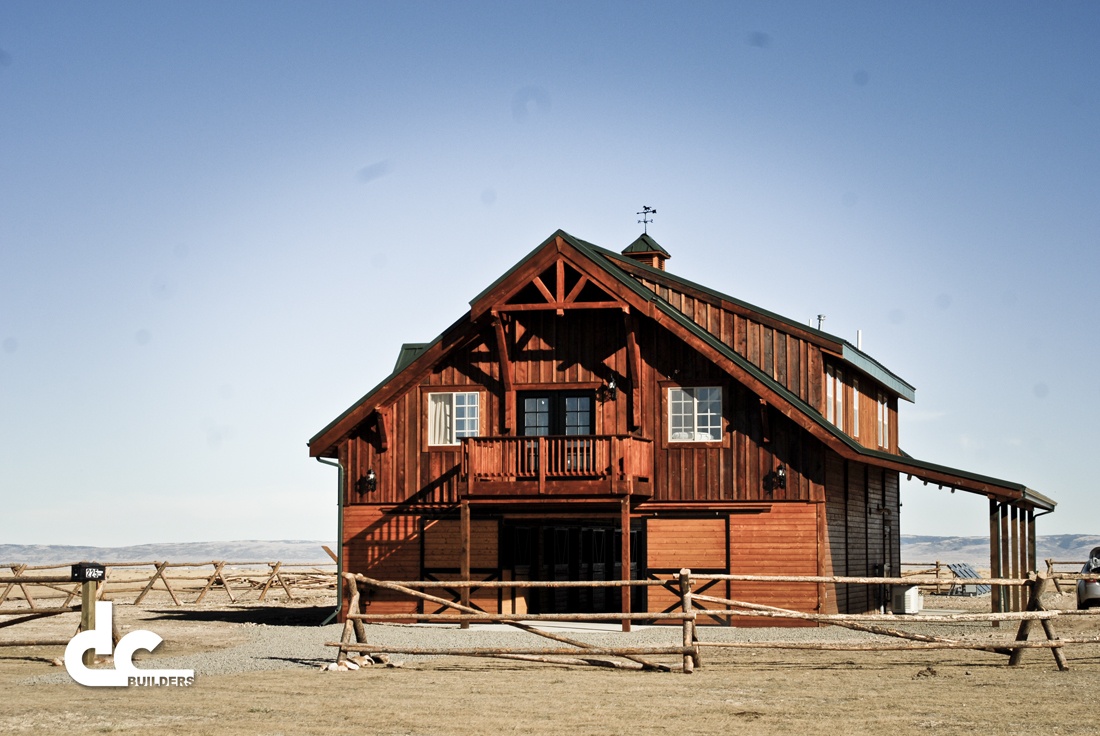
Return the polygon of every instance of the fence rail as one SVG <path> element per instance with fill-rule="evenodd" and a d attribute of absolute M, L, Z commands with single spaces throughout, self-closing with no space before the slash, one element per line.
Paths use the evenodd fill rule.
<path fill-rule="evenodd" d="M 349 573 L 343 575 L 351 599 L 341 641 L 325 644 L 339 650 L 332 669 L 348 668 L 348 652 L 417 654 L 520 658 L 538 661 L 671 671 L 675 668 L 689 674 L 701 664 L 701 648 L 810 649 L 825 651 L 887 651 L 937 649 L 964 649 L 1008 655 L 1010 665 L 1017 666 L 1027 649 L 1050 649 L 1059 670 L 1070 668 L 1063 649 L 1072 645 L 1100 645 L 1100 636 L 1062 639 L 1055 634 L 1054 621 L 1065 616 L 1100 617 L 1100 611 L 1046 610 L 1041 598 L 1056 579 L 1043 573 L 1032 573 L 1026 578 L 982 578 L 966 582 L 1020 588 L 1027 599 L 1027 611 L 910 616 L 879 614 L 832 614 L 803 612 L 693 592 L 696 583 L 712 581 L 906 585 L 935 583 L 937 579 L 923 576 L 880 577 L 696 574 L 685 568 L 673 580 L 568 581 L 384 581 Z M 508 614 L 487 612 L 424 592 L 431 589 L 558 588 L 659 586 L 675 588 L 678 583 L 680 595 L 679 610 L 660 613 L 538 614 Z M 397 648 L 368 643 L 364 621 L 411 620 L 427 621 L 503 623 L 575 647 L 571 650 L 479 648 Z M 773 618 L 836 626 L 887 638 L 846 642 L 726 642 L 701 639 L 695 624 L 699 616 Z M 637 648 L 598 647 L 538 629 L 532 624 L 578 620 L 607 621 L 681 621 L 683 633 L 682 647 Z M 908 622 L 933 623 L 1018 622 L 1015 638 L 970 640 L 905 631 L 902 627 Z M 392 591 L 451 610 L 451 613 L 364 613 L 360 604 L 360 587 Z M 683 664 L 669 665 L 641 659 L 641 655 L 680 654 Z M 1041 625 L 1045 639 L 1032 641 L 1028 638 L 1035 622 Z M 589 659 L 594 655 L 611 655 L 626 658 L 628 663 Z M 1100 576 L 1059 573 L 1057 579 L 1095 579 Z"/>
<path fill-rule="evenodd" d="M 106 578 L 99 587 L 99 598 L 106 594 L 117 602 L 126 602 L 123 594 L 135 593 L 130 603 L 139 605 L 152 593 L 167 593 L 175 606 L 201 603 L 210 595 L 221 593 L 233 604 L 249 600 L 264 601 L 280 589 L 288 600 L 296 600 L 295 591 L 300 595 L 334 593 L 336 588 L 336 562 L 293 563 L 278 561 L 214 561 L 205 562 L 129 561 L 103 563 L 107 570 Z M 73 563 L 32 565 L 20 563 L 9 563 L 0 567 L 10 571 L 10 575 L 0 574 L 0 614 L 35 612 L 67 607 L 80 593 L 80 584 L 69 579 L 68 573 Z M 62 571 L 64 575 L 45 575 L 46 571 Z M 58 600 L 63 601 L 59 606 L 44 605 Z"/>

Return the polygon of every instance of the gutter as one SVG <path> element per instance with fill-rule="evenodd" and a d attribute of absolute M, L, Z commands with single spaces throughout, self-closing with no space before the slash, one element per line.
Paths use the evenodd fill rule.
<path fill-rule="evenodd" d="M 319 625 L 324 626 L 335 620 L 342 609 L 343 600 L 342 567 L 343 502 L 344 470 L 340 462 L 334 462 L 322 457 L 317 457 L 317 462 L 338 468 L 338 527 L 336 540 L 337 554 L 337 576 L 336 580 L 337 590 L 337 602 L 336 609 Z"/>

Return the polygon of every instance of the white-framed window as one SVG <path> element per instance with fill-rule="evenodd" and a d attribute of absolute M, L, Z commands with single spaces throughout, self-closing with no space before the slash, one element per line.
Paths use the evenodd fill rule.
<path fill-rule="evenodd" d="M 716 442 L 722 440 L 722 387 L 693 387 L 691 388 L 668 388 L 669 442 Z"/>
<path fill-rule="evenodd" d="M 860 403 L 859 382 L 857 378 L 852 378 L 852 401 L 853 417 L 852 436 L 858 439 L 860 430 Z"/>
<path fill-rule="evenodd" d="M 886 394 L 880 391 L 878 394 L 878 409 L 877 418 L 878 434 L 878 445 L 884 448 L 888 448 L 890 444 L 890 426 L 889 403 Z"/>
<path fill-rule="evenodd" d="M 457 445 L 463 437 L 475 437 L 479 435 L 479 394 L 475 392 L 445 392 L 428 394 L 428 419 L 429 445 Z"/>
<path fill-rule="evenodd" d="M 843 373 L 830 366 L 826 366 L 826 418 L 840 429 L 844 429 L 845 410 L 844 405 L 844 392 Z"/>

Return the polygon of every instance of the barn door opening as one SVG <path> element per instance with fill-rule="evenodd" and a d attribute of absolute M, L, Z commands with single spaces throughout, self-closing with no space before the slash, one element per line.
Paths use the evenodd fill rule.
<path fill-rule="evenodd" d="M 621 533 L 614 522 L 602 521 L 548 520 L 505 522 L 502 538 L 502 565 L 514 580 L 585 581 L 621 579 Z M 621 589 L 616 587 L 594 588 L 546 588 L 530 589 L 524 594 L 523 609 L 532 613 L 580 613 L 621 611 Z M 644 527 L 638 521 L 631 531 L 631 554 L 630 579 L 637 579 L 644 571 Z M 644 588 L 634 588 L 631 601 L 632 610 L 645 610 Z"/>

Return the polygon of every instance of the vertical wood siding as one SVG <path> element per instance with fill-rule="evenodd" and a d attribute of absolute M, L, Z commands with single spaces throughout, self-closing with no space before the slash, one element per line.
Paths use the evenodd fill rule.
<path fill-rule="evenodd" d="M 900 575 L 900 551 L 898 473 L 853 462 L 847 462 L 830 454 L 826 461 L 825 508 L 829 552 L 829 574 L 840 576 L 857 576 Z M 885 591 L 876 586 L 854 585 L 839 585 L 828 591 L 829 606 L 842 613 L 861 613 L 874 610 L 883 604 L 889 604 Z"/>
<path fill-rule="evenodd" d="M 792 333 L 723 308 L 710 299 L 685 293 L 641 277 L 640 283 L 664 298 L 672 305 L 765 373 L 825 416 L 824 367 L 826 360 L 821 348 Z M 857 441 L 868 447 L 877 448 L 875 417 L 878 383 L 868 376 L 861 376 L 860 430 Z M 887 450 L 896 453 L 896 397 L 892 397 L 890 409 L 891 423 L 891 443 Z M 844 425 L 848 434 L 854 436 L 852 429 L 853 413 L 849 404 Z M 852 367 L 841 364 L 850 393 Z"/>

